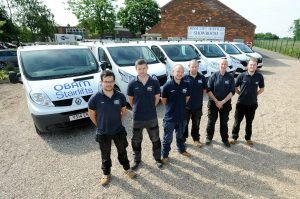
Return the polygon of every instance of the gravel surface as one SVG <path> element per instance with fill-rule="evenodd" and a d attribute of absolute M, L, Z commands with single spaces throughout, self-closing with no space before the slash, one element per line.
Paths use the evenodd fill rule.
<path fill-rule="evenodd" d="M 133 180 L 125 177 L 117 160 L 117 155 L 114 144 L 112 152 L 112 177 L 110 185 L 103 187 L 99 184 L 99 179 L 102 175 L 99 148 L 94 139 L 95 128 L 91 126 L 39 136 L 35 131 L 31 117 L 28 111 L 22 85 L 0 84 L 0 169 L 0 199 L 7 198 L 169 198 L 300 198 L 300 153 L 299 125 L 300 111 L 299 107 L 300 95 L 300 64 L 299 60 L 261 49 L 257 49 L 264 57 L 264 65 L 261 71 L 265 78 L 266 90 L 259 98 L 259 105 L 253 127 L 254 148 L 246 146 L 243 142 L 245 124 L 243 120 L 241 128 L 241 135 L 238 144 L 228 149 L 223 146 L 219 134 L 219 125 L 217 124 L 215 136 L 213 144 L 200 149 L 193 146 L 190 137 L 187 142 L 188 151 L 194 155 L 189 159 L 180 155 L 176 152 L 174 140 L 170 156 L 170 163 L 161 170 L 157 169 L 152 158 L 151 145 L 149 138 L 146 132 L 144 137 L 141 168 L 137 171 L 138 177 Z M 201 134 L 201 141 L 205 142 L 205 131 L 207 120 L 207 96 L 205 98 L 200 130 Z M 130 110 L 124 122 L 128 133 L 128 141 L 132 136 L 132 114 Z M 164 107 L 159 104 L 158 108 L 161 138 L 163 133 L 161 126 L 164 112 Z M 233 124 L 233 118 L 237 96 L 233 96 L 233 109 L 230 115 L 229 128 L 230 132 Z M 129 144 L 128 153 L 130 160 L 132 160 L 132 153 L 131 144 Z"/>

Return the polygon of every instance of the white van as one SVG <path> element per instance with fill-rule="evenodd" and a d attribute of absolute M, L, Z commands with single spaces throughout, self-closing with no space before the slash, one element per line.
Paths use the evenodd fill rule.
<path fill-rule="evenodd" d="M 247 45 L 243 43 L 239 42 L 229 42 L 232 44 L 242 53 L 249 57 L 253 57 L 257 59 L 257 68 L 262 68 L 263 64 L 263 61 L 262 57 L 259 53 L 255 52 Z"/>
<path fill-rule="evenodd" d="M 11 83 L 15 83 L 22 82 L 25 91 L 28 107 L 34 122 L 37 133 L 51 132 L 55 129 L 72 127 L 81 125 L 89 120 L 87 113 L 88 101 L 93 94 L 99 91 L 99 85 L 101 69 L 92 53 L 88 48 L 83 46 L 61 45 L 45 45 L 41 46 L 31 46 L 19 47 L 17 51 L 18 62 L 20 68 L 21 82 L 17 73 L 11 72 L 9 76 Z"/>
<path fill-rule="evenodd" d="M 240 73 L 246 71 L 247 69 L 247 65 L 250 58 L 244 54 L 239 51 L 235 46 L 227 42 L 216 42 L 216 43 L 223 51 L 223 52 L 228 54 L 232 59 L 236 59 L 238 61 L 242 64 L 242 66 L 237 68 L 236 71 L 236 73 Z"/>
<path fill-rule="evenodd" d="M 115 89 L 120 91 L 127 96 L 127 90 L 128 84 L 131 80 L 135 78 L 137 74 L 135 67 L 135 61 L 138 59 L 144 59 L 148 64 L 148 74 L 158 79 L 161 87 L 167 81 L 166 70 L 165 65 L 161 63 L 151 50 L 144 44 L 130 43 L 109 43 L 89 42 L 87 43 L 80 43 L 80 45 L 88 46 L 92 51 L 96 58 L 99 62 L 103 70 L 108 69 L 112 70 L 114 73 L 116 78 L 115 83 Z"/>
<path fill-rule="evenodd" d="M 147 41 L 146 43 L 160 60 L 162 62 L 166 64 L 168 78 L 171 78 L 172 71 L 173 67 L 177 64 L 181 64 L 184 68 L 185 69 L 185 73 L 189 71 L 189 64 L 190 60 L 194 59 L 198 60 L 199 64 L 199 72 L 203 74 L 206 78 L 210 75 L 207 71 L 207 69 L 205 65 L 201 63 L 201 59 L 199 55 L 195 51 L 190 43 L 186 42 L 149 42 Z"/>
<path fill-rule="evenodd" d="M 231 59 L 231 57 L 227 54 L 222 51 L 215 43 L 207 41 L 204 41 L 200 42 L 192 42 L 192 44 L 197 51 L 201 54 L 201 58 L 206 66 L 207 67 L 207 71 L 209 71 L 212 73 L 219 71 L 219 63 L 221 58 L 227 58 L 228 64 L 227 72 L 228 72 L 234 76 L 236 70 L 238 66 L 241 67 L 241 63 L 238 61 Z"/>

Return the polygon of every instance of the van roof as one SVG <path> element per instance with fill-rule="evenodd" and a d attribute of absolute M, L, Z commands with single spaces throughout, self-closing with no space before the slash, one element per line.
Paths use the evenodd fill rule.
<path fill-rule="evenodd" d="M 138 42 L 132 43 L 134 42 L 128 43 L 109 43 L 93 42 L 85 42 L 87 43 L 82 43 L 78 44 L 81 46 L 96 47 L 111 47 L 128 46 L 147 46 L 146 43 L 142 42 L 136 43 Z"/>
<path fill-rule="evenodd" d="M 43 50 L 48 50 L 65 49 L 88 49 L 88 47 L 84 46 L 68 45 L 35 45 L 31 46 L 23 46 L 18 48 L 19 51 L 26 51 Z"/>

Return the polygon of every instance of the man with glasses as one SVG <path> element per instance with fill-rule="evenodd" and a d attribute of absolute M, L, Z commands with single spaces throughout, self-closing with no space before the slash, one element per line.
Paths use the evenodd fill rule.
<path fill-rule="evenodd" d="M 125 128 L 122 124 L 121 119 L 125 117 L 126 111 L 126 99 L 124 95 L 118 91 L 114 90 L 115 78 L 114 73 L 108 70 L 104 70 L 101 74 L 101 83 L 102 89 L 97 93 L 91 97 L 88 103 L 88 114 L 90 118 L 94 124 L 97 128 L 96 133 L 96 140 L 99 144 L 101 153 L 102 163 L 102 169 L 104 174 L 100 181 L 100 185 L 107 185 L 110 180 L 111 167 L 112 165 L 110 155 L 111 157 L 111 144 L 113 140 L 117 149 L 119 162 L 123 166 L 125 175 L 126 175 L 130 178 L 134 178 L 137 174 L 131 170 L 128 158 L 126 149 L 128 145 L 126 136 L 127 134 Z"/>

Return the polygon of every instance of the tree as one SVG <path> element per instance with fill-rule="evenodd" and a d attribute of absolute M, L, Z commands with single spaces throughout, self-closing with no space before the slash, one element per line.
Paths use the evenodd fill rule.
<path fill-rule="evenodd" d="M 113 33 L 115 25 L 116 17 L 113 6 L 110 0 L 68 0 L 69 9 L 72 10 L 73 14 L 77 17 L 81 27 L 88 29 L 91 34 L 99 34 L 103 35 L 105 33 Z"/>
<path fill-rule="evenodd" d="M 13 23 L 9 17 L 8 17 L 7 13 L 4 8 L 0 6 L 0 41 L 10 41 L 17 40 L 18 33 L 18 27 L 14 24 Z"/>
<path fill-rule="evenodd" d="M 129 29 L 132 33 L 136 33 L 140 32 L 141 34 L 145 34 L 146 30 L 150 28 L 156 24 L 160 21 L 160 9 L 156 1 L 152 0 L 125 0 L 125 7 L 120 9 L 118 13 L 118 19 L 120 20 L 120 24 L 125 27 Z"/>
<path fill-rule="evenodd" d="M 295 20 L 294 21 L 294 22 L 290 29 L 293 33 L 293 36 L 295 40 L 300 40 L 300 18 Z"/>
<path fill-rule="evenodd" d="M 30 34 L 28 35 L 28 31 L 26 31 L 26 35 L 30 36 L 25 40 L 30 41 L 34 41 L 38 40 L 43 41 L 47 41 L 49 36 L 53 38 L 56 31 L 56 26 L 54 22 L 54 16 L 48 8 L 43 4 L 41 0 L 11 0 L 10 8 L 14 9 L 16 23 L 22 28 L 20 30 L 28 29 Z M 24 32 L 21 30 L 21 34 Z"/>
<path fill-rule="evenodd" d="M 254 37 L 256 39 L 280 39 L 278 38 L 280 37 L 275 34 L 273 34 L 269 32 L 265 33 L 256 33 Z"/>

